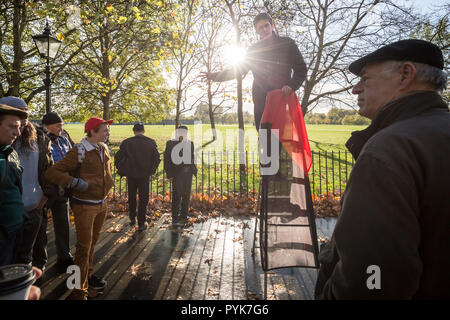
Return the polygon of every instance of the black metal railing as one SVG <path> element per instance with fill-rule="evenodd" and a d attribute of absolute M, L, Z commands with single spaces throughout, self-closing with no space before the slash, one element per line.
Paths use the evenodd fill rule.
<path fill-rule="evenodd" d="M 193 178 L 192 193 L 201 195 L 202 200 L 205 195 L 223 198 L 240 194 L 246 194 L 258 192 L 260 179 L 259 172 L 259 160 L 257 152 L 245 151 L 245 169 L 243 173 L 238 162 L 239 155 L 237 151 L 230 152 L 202 151 L 197 164 L 198 172 Z M 353 157 L 346 151 L 312 151 L 313 162 L 309 172 L 310 182 L 312 193 L 316 195 L 331 194 L 340 194 L 344 190 L 354 162 Z M 150 178 L 150 194 L 165 195 L 171 190 L 171 182 L 163 169 L 163 158 L 156 174 Z M 127 195 L 127 186 L 126 179 L 118 175 L 113 163 L 114 195 Z M 246 186 L 243 190 L 242 185 Z"/>

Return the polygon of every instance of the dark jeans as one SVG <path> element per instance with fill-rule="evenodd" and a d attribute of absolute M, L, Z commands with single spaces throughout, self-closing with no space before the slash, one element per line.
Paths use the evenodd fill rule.
<path fill-rule="evenodd" d="M 73 259 L 73 257 L 70 252 L 70 226 L 69 207 L 69 203 L 68 198 L 59 196 L 49 199 L 48 204 L 49 204 L 48 208 L 51 209 L 55 236 L 55 241 L 57 256 L 57 261 L 65 261 Z"/>
<path fill-rule="evenodd" d="M 172 189 L 172 222 L 176 223 L 187 220 L 192 184 L 192 174 L 190 171 L 186 172 L 181 171 L 178 175 L 173 178 Z"/>
<path fill-rule="evenodd" d="M 137 215 L 138 225 L 141 226 L 146 222 L 146 216 L 147 206 L 149 199 L 149 177 L 137 178 L 127 177 L 128 185 L 128 193 L 129 209 L 130 219 L 132 222 L 136 220 L 136 213 L 137 203 L 136 198 L 137 192 L 139 195 L 139 205 Z"/>
<path fill-rule="evenodd" d="M 47 260 L 47 250 L 46 252 L 47 240 L 46 230 L 47 228 L 47 217 L 43 210 L 33 209 L 33 210 L 26 212 L 24 216 L 24 222 L 23 235 L 20 247 L 17 254 L 16 263 L 31 264 L 41 269 L 44 267 Z"/>
<path fill-rule="evenodd" d="M 4 243 L 0 243 L 0 266 L 3 266 L 12 264 L 15 262 L 16 256 L 22 240 L 23 228 L 20 229 L 7 235 L 7 240 L 6 238 Z"/>

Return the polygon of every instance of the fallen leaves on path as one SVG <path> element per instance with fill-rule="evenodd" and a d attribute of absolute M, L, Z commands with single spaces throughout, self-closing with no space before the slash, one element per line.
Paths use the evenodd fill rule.
<path fill-rule="evenodd" d="M 149 262 L 145 262 L 136 265 L 132 265 L 128 271 L 129 272 L 130 272 L 133 277 L 137 277 L 141 280 L 150 280 L 152 276 L 151 274 L 152 268 L 151 263 Z"/>

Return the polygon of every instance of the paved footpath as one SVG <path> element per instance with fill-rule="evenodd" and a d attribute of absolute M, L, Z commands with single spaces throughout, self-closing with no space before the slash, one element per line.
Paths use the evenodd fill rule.
<path fill-rule="evenodd" d="M 94 272 L 105 278 L 108 284 L 103 293 L 94 298 L 98 300 L 147 300 L 151 299 L 164 300 L 258 300 L 263 298 L 264 274 L 261 268 L 259 249 L 252 255 L 255 217 L 217 217 L 174 232 L 168 228 L 170 218 L 166 213 L 150 228 L 140 233 L 132 231 L 127 225 L 129 220 L 125 215 L 106 220 L 104 227 L 96 247 L 94 258 Z M 317 274 L 316 269 L 304 268 L 287 268 L 268 272 L 268 281 L 267 300 L 312 300 Z M 48 250 L 49 258 L 46 271 L 41 283 L 42 299 L 65 299 L 69 293 L 66 282 L 68 275 L 56 275 L 54 268 L 56 257 L 53 229 L 53 225 L 49 221 L 48 230 Z M 335 219 L 317 219 L 318 237 L 330 236 L 335 224 Z M 73 253 L 76 238 L 72 224 L 71 244 Z"/>

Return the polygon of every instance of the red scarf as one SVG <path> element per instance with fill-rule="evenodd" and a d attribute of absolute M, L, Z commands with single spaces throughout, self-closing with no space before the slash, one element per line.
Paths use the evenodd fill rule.
<path fill-rule="evenodd" d="M 304 122 L 301 106 L 294 91 L 291 92 L 289 96 L 285 96 L 280 89 L 268 92 L 266 100 L 266 104 L 261 123 L 270 123 L 272 129 L 279 129 L 278 138 L 283 147 L 297 164 L 299 168 L 303 168 L 304 173 L 307 174 L 312 164 L 312 160 L 311 151 Z"/>

